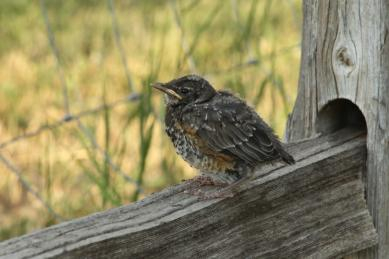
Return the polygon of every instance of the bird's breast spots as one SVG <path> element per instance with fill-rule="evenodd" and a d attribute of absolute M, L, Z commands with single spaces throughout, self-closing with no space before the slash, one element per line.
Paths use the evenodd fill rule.
<path fill-rule="evenodd" d="M 212 152 L 201 140 L 195 133 L 187 129 L 183 130 L 184 128 L 178 123 L 176 123 L 172 126 L 165 129 L 171 139 L 175 148 L 177 154 L 178 154 L 187 162 L 193 167 L 202 171 L 215 172 L 223 172 L 234 167 L 234 162 L 232 158 L 228 156 L 216 152 Z"/>

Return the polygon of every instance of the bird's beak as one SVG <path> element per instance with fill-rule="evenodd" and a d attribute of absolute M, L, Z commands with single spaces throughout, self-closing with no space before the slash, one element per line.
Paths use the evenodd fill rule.
<path fill-rule="evenodd" d="M 173 90 L 169 88 L 166 87 L 166 84 L 160 83 L 156 82 L 158 83 L 155 83 L 151 84 L 152 87 L 163 92 L 180 100 L 182 100 L 182 97 Z"/>

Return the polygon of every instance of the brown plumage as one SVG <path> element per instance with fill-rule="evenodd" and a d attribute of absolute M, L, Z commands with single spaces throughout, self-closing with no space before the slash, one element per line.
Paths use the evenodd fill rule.
<path fill-rule="evenodd" d="M 217 91 L 204 79 L 195 75 L 187 75 L 164 84 L 156 83 L 154 87 L 166 93 L 166 103 L 167 107 L 165 121 L 167 134 L 171 139 L 178 153 L 193 167 L 199 169 L 202 173 L 222 181 L 231 182 L 250 177 L 256 166 L 268 161 L 281 160 L 289 164 L 295 163 L 293 157 L 285 151 L 282 144 L 269 126 L 262 120 L 258 114 L 241 99 L 226 91 Z"/>

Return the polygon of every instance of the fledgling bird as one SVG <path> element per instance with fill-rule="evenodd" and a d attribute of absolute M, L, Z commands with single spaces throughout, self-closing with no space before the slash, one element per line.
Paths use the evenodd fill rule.
<path fill-rule="evenodd" d="M 202 194 L 199 190 L 194 194 L 208 198 L 229 197 L 233 196 L 237 186 L 251 177 L 256 167 L 266 162 L 277 160 L 281 160 L 289 164 L 294 164 L 294 158 L 286 152 L 282 144 L 272 130 L 250 106 L 243 100 L 226 91 L 216 91 L 206 79 L 196 75 L 187 75 L 166 83 L 154 83 L 153 87 L 165 93 L 166 109 L 165 125 L 166 131 L 179 155 L 193 167 L 199 170 L 203 174 L 193 179 L 201 185 L 223 185 L 228 187 L 212 194 Z"/>

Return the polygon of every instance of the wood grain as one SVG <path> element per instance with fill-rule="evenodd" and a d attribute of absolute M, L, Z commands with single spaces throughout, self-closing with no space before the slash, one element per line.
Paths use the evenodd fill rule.
<path fill-rule="evenodd" d="M 172 187 L 136 203 L 60 224 L 37 232 L 0 243 L 0 258 L 192 258 L 323 258 L 343 256 L 373 245 L 377 242 L 377 237 L 366 205 L 361 177 L 366 159 L 365 136 L 352 131 L 344 130 L 335 134 L 288 145 L 297 162 L 294 166 L 286 166 L 281 163 L 263 166 L 256 174 L 256 178 L 245 186 L 239 194 L 232 198 L 201 201 L 182 192 L 186 187 L 186 183 Z"/>
<path fill-rule="evenodd" d="M 295 141 L 309 137 L 317 136 L 318 132 L 316 126 L 319 122 L 318 116 L 323 107 L 334 100 L 344 98 L 356 104 L 362 112 L 366 120 L 368 134 L 367 139 L 367 173 L 366 178 L 368 206 L 379 235 L 379 245 L 352 258 L 376 258 L 385 259 L 389 258 L 389 86 L 389 0 L 303 0 L 304 15 L 301 65 L 298 98 L 289 122 L 287 137 L 288 141 Z"/>

